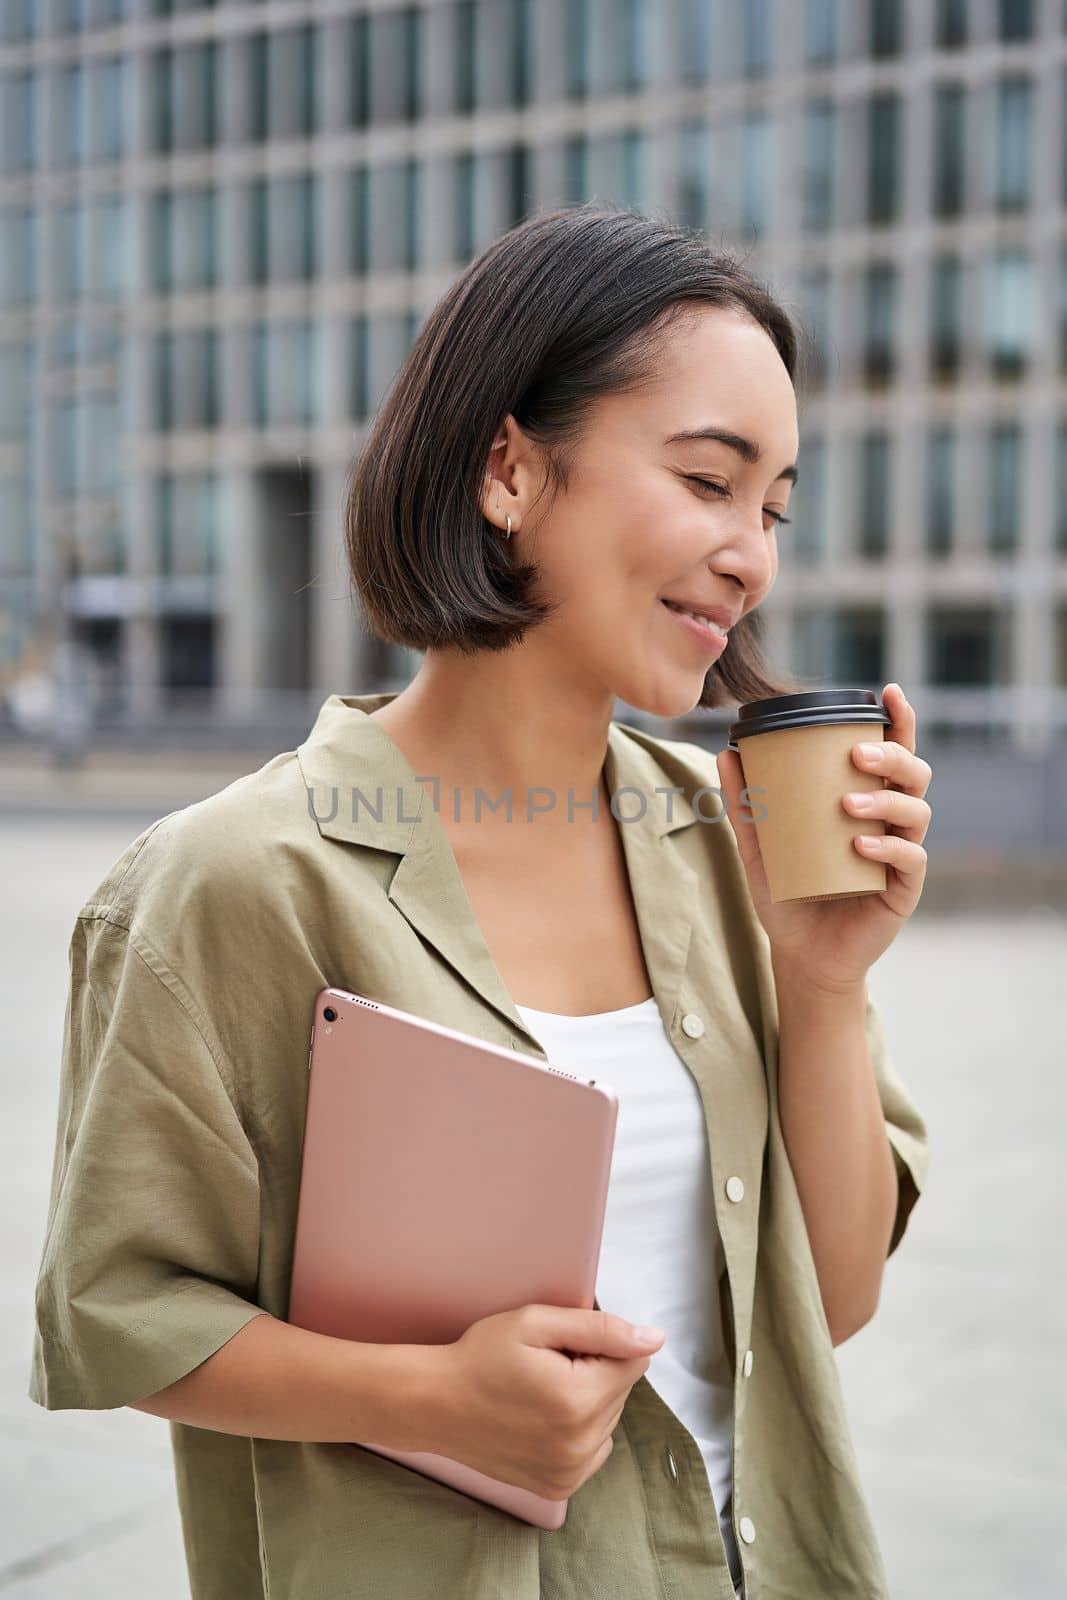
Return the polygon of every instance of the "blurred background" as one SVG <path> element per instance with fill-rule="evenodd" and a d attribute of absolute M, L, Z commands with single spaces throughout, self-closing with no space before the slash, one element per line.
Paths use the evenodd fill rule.
<path fill-rule="evenodd" d="M 931 1125 L 931 1177 L 872 1324 L 837 1354 L 897 1600 L 1053 1600 L 1067 1593 L 1064 1249 L 1060 1242 L 1063 1081 L 1054 998 L 1067 964 L 1067 12 L 1065 0 L 422 0 L 0 0 L 0 880 L 13 916 L 2 978 L 9 1054 L 0 1077 L 4 1332 L 0 1352 L 0 1590 L 17 1599 L 186 1593 L 165 1426 L 136 1412 L 43 1414 L 25 1398 L 34 1277 L 45 1219 L 70 923 L 122 847 L 154 818 L 209 793 L 304 738 L 325 696 L 403 687 L 419 659 L 369 636 L 350 591 L 340 542 L 343 487 L 364 435 L 423 319 L 467 260 L 530 212 L 592 199 L 671 216 L 745 256 L 801 323 L 800 472 L 777 586 L 764 608 L 771 656 L 816 684 L 901 682 L 920 715 L 920 750 L 935 766 L 930 878 L 920 913 L 871 978 L 899 1067 Z M 704 712 L 666 724 L 620 704 L 618 719 L 720 748 L 728 716 Z"/>

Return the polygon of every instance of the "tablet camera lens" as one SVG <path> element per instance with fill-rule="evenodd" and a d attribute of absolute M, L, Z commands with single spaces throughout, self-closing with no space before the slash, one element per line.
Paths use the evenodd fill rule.
<path fill-rule="evenodd" d="M 324 1017 L 326 1021 L 331 1022 L 336 1021 L 337 1014 L 336 1010 L 331 1006 L 327 1006 L 324 1011 Z"/>

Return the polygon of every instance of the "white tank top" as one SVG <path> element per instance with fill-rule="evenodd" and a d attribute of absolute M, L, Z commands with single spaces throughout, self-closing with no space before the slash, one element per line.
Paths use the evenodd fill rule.
<path fill-rule="evenodd" d="M 733 1383 L 722 1330 L 719 1283 L 725 1260 L 714 1208 L 706 1127 L 699 1088 L 665 1031 L 654 996 L 633 1006 L 583 1017 L 516 1008 L 553 1065 L 605 1083 L 618 1094 L 618 1115 L 596 1292 L 599 1306 L 638 1324 L 651 1324 L 665 1329 L 665 1340 L 649 1362 L 646 1378 L 695 1439 L 704 1460 L 735 1588 L 741 1584 L 741 1566 L 731 1522 L 733 1427 Z"/>

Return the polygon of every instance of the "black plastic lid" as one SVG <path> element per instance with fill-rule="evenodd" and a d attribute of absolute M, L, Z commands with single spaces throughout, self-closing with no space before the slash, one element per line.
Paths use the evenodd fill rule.
<path fill-rule="evenodd" d="M 839 723 L 879 723 L 889 726 L 891 718 L 877 694 L 871 690 L 849 689 L 829 689 L 776 696 L 750 702 L 738 708 L 738 719 L 729 728 L 729 742 L 733 747 L 737 740 L 758 734 L 791 728 Z"/>

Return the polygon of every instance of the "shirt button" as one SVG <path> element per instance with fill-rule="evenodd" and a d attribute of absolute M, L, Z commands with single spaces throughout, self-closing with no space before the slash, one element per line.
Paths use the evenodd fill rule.
<path fill-rule="evenodd" d="M 753 1363 L 753 1351 L 750 1349 L 747 1350 L 743 1359 L 743 1375 L 747 1377 L 751 1374 Z"/>
<path fill-rule="evenodd" d="M 738 1175 L 732 1175 L 726 1180 L 725 1189 L 727 1197 L 733 1202 L 739 1202 L 743 1199 L 745 1190 L 743 1181 Z"/>
<path fill-rule="evenodd" d="M 681 1024 L 684 1033 L 691 1038 L 698 1038 L 702 1036 L 705 1030 L 702 1018 L 694 1013 L 688 1013 L 683 1016 Z"/>
<path fill-rule="evenodd" d="M 677 1483 L 678 1477 L 678 1473 L 675 1461 L 669 1445 L 665 1452 L 668 1470 L 673 1480 Z"/>
<path fill-rule="evenodd" d="M 754 1542 L 756 1535 L 755 1527 L 751 1519 L 746 1516 L 740 1518 L 738 1525 L 738 1531 L 741 1537 L 745 1542 L 750 1544 Z"/>

